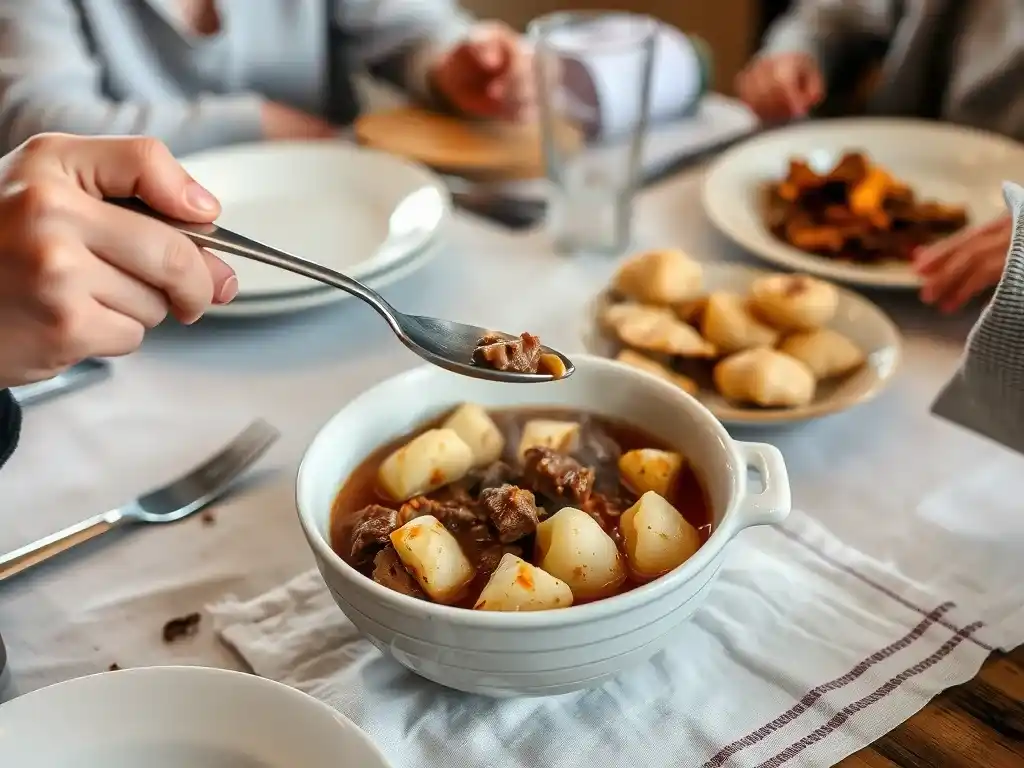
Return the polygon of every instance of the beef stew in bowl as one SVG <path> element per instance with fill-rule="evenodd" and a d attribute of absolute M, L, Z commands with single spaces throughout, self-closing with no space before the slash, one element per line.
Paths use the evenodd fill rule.
<path fill-rule="evenodd" d="M 329 540 L 335 552 L 364 575 L 393 590 L 432 602 L 481 610 L 508 611 L 556 609 L 613 596 L 653 580 L 682 564 L 706 541 L 712 526 L 708 498 L 692 464 L 663 441 L 625 424 L 579 411 L 528 408 L 490 410 L 468 402 L 444 417 L 376 450 L 346 480 L 333 503 Z"/>
<path fill-rule="evenodd" d="M 735 441 L 701 404 L 677 388 L 612 361 L 574 353 L 575 373 L 548 387 L 512 387 L 423 366 L 377 384 L 339 409 L 312 441 L 299 466 L 295 495 L 300 525 L 332 597 L 354 626 L 378 649 L 417 674 L 453 689 L 489 696 L 549 696 L 592 687 L 639 664 L 679 638 L 675 629 L 689 618 L 710 592 L 729 550 L 730 539 L 749 526 L 781 524 L 791 506 L 785 463 L 775 447 Z M 390 513 L 382 512 L 383 530 L 364 529 L 369 541 L 377 537 L 357 567 L 343 545 L 332 548 L 333 523 L 349 520 L 371 503 L 397 514 L 417 496 L 444 502 L 443 485 L 487 473 L 490 493 L 475 490 L 477 503 L 528 511 L 495 524 L 488 512 L 489 540 L 496 536 L 503 549 L 490 579 L 471 580 L 464 594 L 435 589 L 448 604 L 435 601 L 413 573 L 428 563 L 429 548 L 407 548 L 404 562 L 392 537 Z M 556 564 L 574 542 L 564 531 L 581 528 L 590 548 L 614 554 L 602 562 L 628 564 L 631 546 L 640 551 L 638 531 L 651 527 L 671 537 L 684 525 L 698 532 L 700 546 L 684 563 L 670 570 L 675 550 L 635 558 L 637 567 L 612 596 L 601 596 L 618 569 L 587 571 L 585 582 Z M 612 499 L 619 482 L 643 505 L 618 517 L 619 545 L 582 506 L 597 493 Z M 670 504 L 673 472 L 681 471 L 684 458 L 700 488 L 712 529 L 701 528 L 700 517 L 680 516 Z M 537 455 L 537 473 L 549 457 L 548 480 L 535 488 L 500 489 L 525 474 L 528 449 L 534 440 L 596 472 L 566 472 L 559 456 Z M 436 541 L 446 529 L 436 510 L 413 518 L 398 544 Z M 597 424 L 619 443 L 620 457 L 603 441 L 595 441 L 588 458 L 572 443 Z M 438 431 L 449 449 L 442 463 L 424 461 L 422 435 Z M 445 564 L 457 578 L 430 588 L 454 586 L 467 576 L 465 562 L 456 557 Z M 760 494 L 747 489 L 748 466 L 762 475 Z M 495 430 L 472 429 L 482 411 L 495 425 Z M 532 527 L 528 492 L 538 510 L 535 534 L 519 535 Z M 556 598 L 566 602 L 571 593 L 574 605 L 547 609 Z M 364 491 L 345 500 L 361 477 Z M 385 465 L 390 466 L 382 484 L 373 479 Z M 379 583 L 389 578 L 399 581 L 399 589 Z M 681 457 L 666 462 L 659 450 Z M 493 464 L 502 457 L 512 472 Z M 378 470 L 364 470 L 373 456 Z M 459 551 L 474 569 L 473 555 Z M 549 510 L 547 498 L 560 499 Z M 505 417 L 519 423 L 505 427 Z"/>

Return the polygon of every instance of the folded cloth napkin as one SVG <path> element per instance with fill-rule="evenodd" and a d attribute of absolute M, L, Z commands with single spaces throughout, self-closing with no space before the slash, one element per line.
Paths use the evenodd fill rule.
<path fill-rule="evenodd" d="M 251 601 L 228 598 L 208 609 L 223 640 L 236 649 L 258 674 L 292 685 L 330 704 L 368 732 L 397 768 L 449 765 L 484 768 L 501 766 L 735 768 L 742 766 L 829 766 L 872 742 L 915 713 L 939 691 L 971 679 L 1002 636 L 943 595 L 935 594 L 849 548 L 804 514 L 793 512 L 784 527 L 748 530 L 730 545 L 729 556 L 704 607 L 680 629 L 674 647 L 599 689 L 547 699 L 495 700 L 450 691 L 413 675 L 363 640 L 333 602 L 318 573 L 311 571 Z"/>

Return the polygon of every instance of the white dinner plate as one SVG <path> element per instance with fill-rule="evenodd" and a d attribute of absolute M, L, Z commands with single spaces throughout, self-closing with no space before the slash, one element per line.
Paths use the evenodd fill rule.
<path fill-rule="evenodd" d="M 205 312 L 205 317 L 244 318 L 256 318 L 298 312 L 353 298 L 350 294 L 318 283 L 315 289 L 267 297 L 254 297 L 244 300 L 237 299 L 226 305 L 213 305 Z M 426 266 L 438 254 L 440 243 L 434 242 L 389 268 L 379 271 L 361 280 L 366 286 L 378 291 L 415 273 Z"/>
<path fill-rule="evenodd" d="M 993 134 L 946 124 L 909 120 L 863 118 L 809 122 L 773 131 L 739 145 L 719 157 L 708 170 L 703 183 L 703 205 L 710 220 L 725 235 L 755 255 L 780 266 L 841 282 L 877 288 L 917 288 L 921 283 L 908 264 L 862 265 L 832 260 L 796 249 L 775 238 L 764 224 L 762 198 L 765 185 L 784 176 L 791 158 L 807 158 L 818 172 L 826 172 L 845 151 L 863 150 L 871 161 L 882 165 L 910 185 L 919 196 L 966 206 L 972 223 L 982 223 L 1006 211 L 1000 185 L 1003 180 L 1024 178 L 1024 145 Z"/>
<path fill-rule="evenodd" d="M 820 382 L 813 401 L 809 405 L 792 408 L 764 408 L 741 406 L 731 403 L 710 388 L 702 388 L 695 396 L 725 425 L 757 427 L 795 423 L 834 414 L 871 400 L 883 391 L 892 381 L 901 359 L 901 334 L 889 317 L 876 305 L 857 293 L 840 288 L 838 307 L 834 318 L 827 326 L 851 339 L 866 355 L 866 364 L 850 375 L 837 380 Z M 753 281 L 773 272 L 738 264 L 704 264 L 704 292 L 723 291 L 747 294 Z M 601 313 L 611 300 L 609 293 L 602 293 L 592 302 L 585 320 L 584 344 L 589 352 L 612 358 L 622 349 L 622 345 L 603 330 L 599 321 Z"/>
<path fill-rule="evenodd" d="M 359 728 L 326 705 L 294 689 L 250 674 L 195 667 L 155 667 L 104 673 L 62 683 L 24 695 L 0 706 L 0 765 L 21 768 L 239 768 L 389 768 L 386 759 Z"/>
<path fill-rule="evenodd" d="M 200 153 L 181 159 L 185 168 L 220 200 L 224 209 L 217 223 L 250 238 L 360 279 L 395 265 L 434 240 L 450 217 L 451 203 L 447 189 L 435 175 L 422 166 L 383 153 L 339 141 L 249 143 Z M 279 269 L 231 255 L 223 255 L 239 275 L 240 300 L 270 298 L 321 288 L 315 281 Z"/>

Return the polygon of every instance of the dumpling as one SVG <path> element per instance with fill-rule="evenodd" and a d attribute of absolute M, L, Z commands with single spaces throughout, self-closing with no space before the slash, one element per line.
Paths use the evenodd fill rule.
<path fill-rule="evenodd" d="M 767 348 L 756 348 L 737 353 L 719 362 L 714 368 L 713 377 L 716 388 L 729 401 L 752 403 L 764 407 L 793 407 L 805 405 L 813 400 L 816 388 L 816 379 L 811 370 L 802 362 L 782 352 Z"/>
<path fill-rule="evenodd" d="M 378 471 L 378 485 L 393 501 L 405 501 L 415 496 L 422 495 L 464 477 L 473 466 L 473 452 L 453 429 L 429 429 L 389 455 L 381 464 Z"/>
<path fill-rule="evenodd" d="M 698 531 L 663 497 L 652 491 L 648 491 L 620 517 L 620 526 L 630 571 L 637 579 L 650 580 L 657 578 L 674 569 L 691 557 L 699 548 L 701 543 Z"/>
<path fill-rule="evenodd" d="M 500 611 L 535 611 L 569 607 L 573 602 L 573 595 L 568 585 L 541 569 L 510 553 L 505 553 L 473 606 L 477 610 Z"/>
<path fill-rule="evenodd" d="M 572 591 L 575 600 L 585 600 L 608 596 L 615 593 L 626 577 L 625 563 L 614 542 L 597 521 L 587 513 L 572 507 L 565 507 L 539 525 L 536 534 L 537 565 L 546 572 L 566 583 Z"/>
<path fill-rule="evenodd" d="M 426 515 L 411 520 L 390 534 L 391 541 L 403 564 L 430 598 L 438 603 L 449 604 L 456 602 L 465 595 L 465 590 L 477 573 L 452 534 L 434 516 Z"/>
<path fill-rule="evenodd" d="M 694 380 L 682 374 L 676 372 L 656 361 L 632 350 L 625 349 L 620 351 L 616 358 L 621 363 L 646 372 L 672 383 L 691 395 L 698 391 L 698 385 Z"/>
<path fill-rule="evenodd" d="M 625 303 L 612 306 L 605 311 L 604 321 L 616 334 L 621 341 L 628 346 L 652 352 L 686 357 L 707 358 L 716 356 L 716 348 L 704 339 L 696 329 L 678 319 L 672 311 L 666 308 Z"/>
<path fill-rule="evenodd" d="M 798 333 L 786 338 L 780 346 L 780 350 L 803 362 L 819 380 L 848 374 L 862 366 L 866 359 L 864 353 L 845 335 L 830 329 L 820 329 L 815 331 Z"/>
<path fill-rule="evenodd" d="M 695 298 L 676 303 L 673 307 L 673 311 L 680 320 L 695 327 L 699 327 L 701 323 L 703 315 L 707 305 L 708 296 L 699 296 Z"/>
<path fill-rule="evenodd" d="M 778 331 L 763 323 L 748 310 L 744 299 L 738 295 L 729 293 L 719 292 L 710 295 L 703 313 L 701 328 L 704 337 L 724 354 L 728 354 L 750 348 L 765 346 L 774 346 L 779 336 Z"/>
<path fill-rule="evenodd" d="M 466 403 L 455 410 L 449 418 L 443 423 L 442 427 L 453 430 L 473 452 L 473 467 L 486 466 L 498 460 L 502 455 L 505 444 L 505 439 L 500 430 L 483 408 L 476 404 Z"/>
<path fill-rule="evenodd" d="M 833 284 L 804 275 L 794 274 L 775 274 L 756 279 L 751 286 L 750 299 L 755 312 L 765 321 L 782 331 L 793 331 L 812 330 L 827 324 L 835 314 L 838 303 L 838 291 Z"/>
<path fill-rule="evenodd" d="M 625 260 L 619 268 L 612 282 L 613 289 L 620 294 L 645 304 L 669 305 L 694 297 L 700 293 L 702 280 L 702 269 L 700 264 L 678 250 L 654 250 L 633 255 Z"/>
<path fill-rule="evenodd" d="M 632 450 L 622 454 L 619 459 L 618 466 L 624 484 L 637 494 L 642 494 L 652 491 L 662 496 L 668 496 L 685 464 L 685 458 L 678 453 L 649 448 Z"/>
<path fill-rule="evenodd" d="M 522 461 L 527 450 L 534 447 L 548 448 L 559 453 L 569 453 L 576 449 L 580 432 L 580 423 L 574 422 L 538 419 L 528 421 L 524 426 L 518 449 L 518 456 Z"/>

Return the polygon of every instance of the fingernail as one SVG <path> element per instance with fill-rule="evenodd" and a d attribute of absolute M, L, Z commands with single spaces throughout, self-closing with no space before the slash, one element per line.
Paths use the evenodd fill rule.
<path fill-rule="evenodd" d="M 207 213 L 217 212 L 219 208 L 219 204 L 216 198 L 207 190 L 197 182 L 191 181 L 187 187 L 186 192 L 186 199 L 189 205 L 198 210 Z"/>
<path fill-rule="evenodd" d="M 239 290 L 239 284 L 236 276 L 232 275 L 223 283 L 217 297 L 218 304 L 226 304 L 233 300 L 237 295 Z"/>

